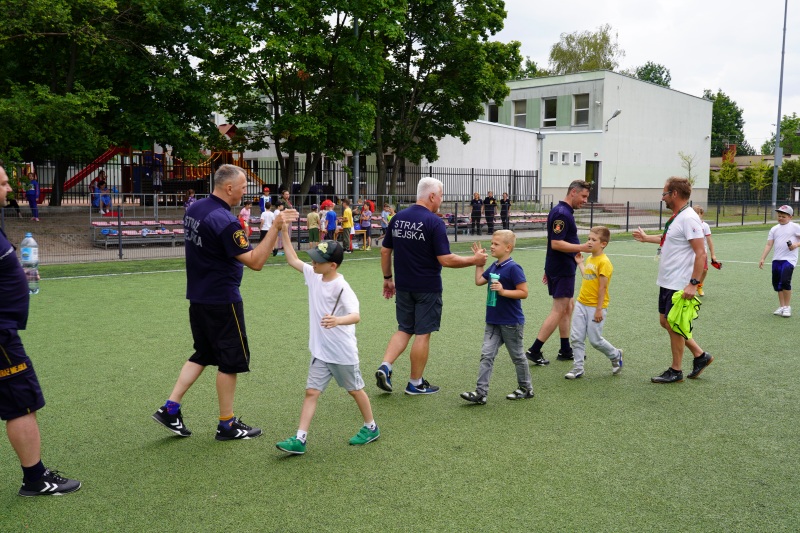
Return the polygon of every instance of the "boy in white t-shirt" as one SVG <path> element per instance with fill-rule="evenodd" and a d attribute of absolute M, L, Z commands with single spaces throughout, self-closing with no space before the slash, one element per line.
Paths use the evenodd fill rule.
<path fill-rule="evenodd" d="M 775 316 L 791 317 L 791 281 L 794 269 L 798 260 L 798 251 L 800 236 L 800 225 L 791 221 L 793 214 L 793 208 L 787 204 L 776 209 L 778 224 L 770 229 L 767 242 L 759 262 L 759 268 L 763 268 L 763 264 L 770 250 L 774 247 L 772 266 L 772 282 L 774 290 L 778 293 L 779 308 L 774 311 Z"/>
<path fill-rule="evenodd" d="M 710 227 L 704 220 L 704 208 L 698 204 L 692 207 L 701 220 L 703 233 L 705 238 L 705 248 L 707 255 L 703 271 L 699 280 L 700 282 L 697 287 L 697 295 L 701 297 L 704 296 L 704 282 L 708 272 L 708 257 L 710 257 L 712 265 L 718 265 L 714 250 Z"/>
<path fill-rule="evenodd" d="M 310 265 L 300 260 L 292 246 L 286 248 L 287 263 L 303 274 L 308 288 L 309 316 L 309 349 L 312 354 L 306 386 L 306 393 L 301 412 L 297 435 L 275 444 L 278 449 L 287 453 L 298 455 L 305 453 L 307 434 L 320 396 L 332 378 L 354 398 L 363 416 L 364 424 L 358 433 L 349 440 L 350 445 L 362 445 L 372 442 L 381 435 L 373 417 L 371 406 L 360 371 L 355 326 L 360 320 L 359 302 L 353 290 L 338 270 L 343 258 L 344 249 L 337 241 L 327 240 L 306 251 L 313 261 Z M 288 227 L 283 237 L 289 242 Z"/>
<path fill-rule="evenodd" d="M 260 232 L 259 243 L 264 239 L 272 225 L 274 221 L 275 215 L 271 208 L 272 207 L 270 202 L 266 202 L 265 207 L 260 216 L 261 223 L 260 228 Z"/>

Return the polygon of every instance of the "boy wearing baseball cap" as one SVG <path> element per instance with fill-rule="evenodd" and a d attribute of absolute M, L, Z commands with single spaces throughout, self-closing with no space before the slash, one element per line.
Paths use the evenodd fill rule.
<path fill-rule="evenodd" d="M 349 440 L 350 445 L 362 445 L 372 442 L 380 436 L 380 432 L 374 420 L 370 403 L 360 371 L 355 326 L 360 320 L 359 302 L 353 290 L 338 271 L 343 259 L 344 248 L 336 241 L 326 239 L 307 251 L 312 261 L 310 265 L 300 260 L 292 246 L 286 246 L 285 251 L 288 264 L 303 274 L 308 288 L 309 316 L 309 347 L 311 358 L 306 386 L 306 393 L 301 412 L 297 434 L 276 444 L 277 449 L 290 454 L 300 455 L 305 453 L 308 430 L 320 396 L 332 378 L 354 398 L 363 416 L 364 424 L 356 435 Z M 291 243 L 287 227 L 284 234 L 284 242 Z"/>
<path fill-rule="evenodd" d="M 770 250 L 774 247 L 772 266 L 772 282 L 774 290 L 778 293 L 779 303 L 779 308 L 774 311 L 774 315 L 784 317 L 791 317 L 791 311 L 790 301 L 791 295 L 791 281 L 794 269 L 797 263 L 800 237 L 800 225 L 791 221 L 793 214 L 793 208 L 788 205 L 783 205 L 776 209 L 778 224 L 771 228 L 768 235 L 768 240 L 759 262 L 759 268 L 763 268 L 763 264 Z"/>

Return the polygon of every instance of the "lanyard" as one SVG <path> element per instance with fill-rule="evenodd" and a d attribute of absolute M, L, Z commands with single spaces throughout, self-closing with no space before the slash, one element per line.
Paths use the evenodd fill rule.
<path fill-rule="evenodd" d="M 666 237 L 667 232 L 671 224 L 676 217 L 678 215 L 685 209 L 688 207 L 688 202 L 676 213 L 671 216 L 665 225 L 661 238 L 660 247 L 663 247 Z"/>

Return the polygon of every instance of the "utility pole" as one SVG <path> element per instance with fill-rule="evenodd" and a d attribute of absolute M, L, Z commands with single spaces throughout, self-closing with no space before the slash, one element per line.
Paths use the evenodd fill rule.
<path fill-rule="evenodd" d="M 782 92 L 784 68 L 785 45 L 786 31 L 786 25 L 788 9 L 788 0 L 785 0 L 785 4 L 782 47 L 779 89 L 778 110 L 778 114 L 776 124 L 773 175 L 772 192 L 771 199 L 773 211 L 777 206 L 777 190 L 779 169 L 782 163 L 782 147 L 780 146 L 781 138 L 781 114 Z"/>

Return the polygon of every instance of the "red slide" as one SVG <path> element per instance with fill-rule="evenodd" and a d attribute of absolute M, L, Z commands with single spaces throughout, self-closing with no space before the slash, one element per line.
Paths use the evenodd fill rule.
<path fill-rule="evenodd" d="M 77 173 L 71 178 L 64 183 L 64 191 L 68 190 L 79 183 L 112 158 L 120 153 L 124 152 L 126 148 L 112 146 L 105 152 L 91 163 Z"/>

